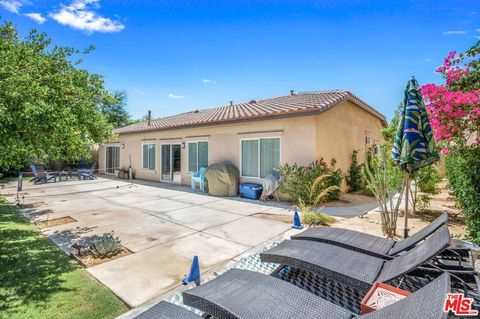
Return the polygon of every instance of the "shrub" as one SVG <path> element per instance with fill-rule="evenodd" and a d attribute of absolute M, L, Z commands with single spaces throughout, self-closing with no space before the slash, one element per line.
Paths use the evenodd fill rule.
<path fill-rule="evenodd" d="M 339 190 L 339 186 L 330 186 L 324 189 L 319 190 L 319 185 L 320 185 L 331 176 L 329 175 L 323 175 L 319 176 L 309 188 L 310 198 L 313 198 L 311 204 L 306 204 L 301 198 L 296 208 L 301 212 L 303 223 L 304 223 L 310 226 L 328 226 L 333 223 L 335 219 L 327 214 L 320 212 L 315 211 L 315 208 L 321 203 L 325 202 L 331 193 Z"/>
<path fill-rule="evenodd" d="M 418 187 L 421 192 L 435 195 L 439 193 L 439 188 L 437 184 L 441 182 L 441 178 L 435 165 L 428 165 L 421 168 L 415 174 L 415 179 Z"/>
<path fill-rule="evenodd" d="M 311 210 L 306 210 L 301 212 L 301 216 L 303 224 L 310 226 L 308 227 L 325 226 L 329 226 L 335 222 L 335 218 L 329 215 L 322 212 L 318 212 Z"/>
<path fill-rule="evenodd" d="M 361 167 L 358 163 L 357 157 L 358 151 L 354 150 L 351 155 L 351 163 L 348 172 L 348 174 L 345 179 L 347 184 L 350 188 L 353 191 L 357 191 L 362 189 L 362 180 Z"/>
<path fill-rule="evenodd" d="M 286 164 L 279 167 L 281 177 L 279 185 L 279 190 L 284 194 L 288 196 L 298 204 L 302 201 L 304 203 L 308 205 L 313 204 L 314 200 L 321 192 L 331 186 L 337 186 L 337 188 L 328 193 L 325 199 L 328 200 L 335 200 L 339 198 L 341 193 L 340 186 L 343 179 L 343 175 L 341 171 L 335 168 L 335 160 L 332 161 L 330 166 L 321 159 L 307 166 L 302 166 Z M 322 175 L 327 175 L 315 186 L 313 193 L 311 191 L 316 180 Z"/>
<path fill-rule="evenodd" d="M 104 233 L 103 235 L 90 245 L 89 249 L 93 256 L 100 258 L 104 258 L 113 256 L 120 252 L 122 248 L 121 242 L 118 237 L 111 233 Z"/>
<path fill-rule="evenodd" d="M 439 191 L 438 183 L 442 180 L 435 165 L 428 165 L 422 167 L 416 172 L 411 177 L 415 180 L 415 186 L 412 191 L 413 210 L 415 213 L 417 207 L 421 210 L 427 209 L 429 207 L 431 198 L 435 195 L 439 194 L 440 190 Z M 419 190 L 424 194 L 419 194 L 418 191 Z"/>
<path fill-rule="evenodd" d="M 475 243 L 480 244 L 480 147 L 478 144 L 470 147 L 449 153 L 446 159 L 446 171 L 449 185 L 454 191 L 456 202 L 462 208 L 467 224 L 467 231 L 469 236 Z"/>

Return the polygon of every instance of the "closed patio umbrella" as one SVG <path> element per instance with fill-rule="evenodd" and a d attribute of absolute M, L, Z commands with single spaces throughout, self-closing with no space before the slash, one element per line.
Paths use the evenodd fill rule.
<path fill-rule="evenodd" d="M 423 166 L 431 164 L 439 159 L 435 149 L 432 131 L 423 100 L 418 83 L 413 77 L 408 82 L 405 91 L 404 100 L 401 111 L 399 124 L 395 136 L 392 151 L 392 156 L 395 163 L 399 165 L 406 173 L 405 209 L 404 226 L 404 238 L 408 237 L 408 199 L 410 191 L 410 174 L 414 172 Z"/>

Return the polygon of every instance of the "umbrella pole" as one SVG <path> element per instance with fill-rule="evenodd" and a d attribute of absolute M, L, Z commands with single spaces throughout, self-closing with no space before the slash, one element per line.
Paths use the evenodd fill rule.
<path fill-rule="evenodd" d="M 404 223 L 404 239 L 408 237 L 408 210 L 409 202 L 410 182 L 410 174 L 408 171 L 406 174 L 406 181 L 405 200 L 405 204 Z"/>

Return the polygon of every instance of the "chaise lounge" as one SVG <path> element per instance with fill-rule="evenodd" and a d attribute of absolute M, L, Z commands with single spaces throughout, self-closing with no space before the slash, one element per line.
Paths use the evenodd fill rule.
<path fill-rule="evenodd" d="M 450 241 L 448 227 L 443 225 L 424 241 L 411 250 L 393 259 L 388 260 L 340 247 L 320 242 L 301 240 L 287 240 L 267 251 L 260 254 L 261 262 L 269 262 L 284 265 L 288 265 L 321 274 L 332 279 L 367 291 L 375 281 L 385 282 L 401 276 L 428 262 L 447 248 Z"/>
<path fill-rule="evenodd" d="M 376 236 L 353 230 L 331 227 L 318 227 L 310 228 L 298 234 L 291 236 L 291 240 L 305 240 L 322 242 L 342 247 L 360 252 L 366 254 L 386 259 L 391 259 L 399 254 L 412 248 L 425 239 L 447 222 L 448 217 L 448 213 L 443 213 L 430 224 L 406 239 L 397 241 Z"/>
<path fill-rule="evenodd" d="M 445 273 L 411 295 L 391 305 L 367 314 L 357 317 L 347 310 L 293 285 L 271 276 L 246 270 L 232 269 L 224 274 L 202 285 L 183 292 L 183 299 L 185 304 L 198 309 L 218 319 L 229 318 L 243 319 L 272 318 L 278 319 L 289 318 L 310 318 L 349 319 L 353 318 L 370 319 L 435 319 L 446 318 L 447 314 L 443 311 L 444 301 L 450 290 L 450 276 Z M 179 318 L 192 319 L 201 317 L 183 308 L 166 302 L 160 302 L 135 318 L 139 319 L 168 318 Z"/>

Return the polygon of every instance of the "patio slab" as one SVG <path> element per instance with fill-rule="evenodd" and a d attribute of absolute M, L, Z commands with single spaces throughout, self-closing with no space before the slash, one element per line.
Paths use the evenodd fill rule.
<path fill-rule="evenodd" d="M 220 263 L 228 261 L 249 248 L 244 246 L 202 233 L 196 233 L 173 242 L 153 247 L 142 252 L 117 259 L 105 264 L 98 265 L 87 269 L 90 273 L 106 285 L 122 299 L 132 306 L 137 306 L 161 294 L 178 286 L 184 276 L 188 273 L 191 262 L 194 255 L 199 256 L 200 266 L 202 273 Z"/>
<path fill-rule="evenodd" d="M 25 203 L 43 202 L 39 208 L 24 210 L 33 221 L 70 216 L 78 222 L 42 229 L 44 233 L 65 252 L 70 253 L 72 240 L 91 238 L 113 231 L 133 254 L 100 264 L 86 269 L 132 307 L 166 294 L 172 289 L 177 289 L 183 276 L 188 272 L 193 255 L 199 256 L 202 274 L 219 269 L 255 247 L 290 229 L 290 224 L 264 218 L 248 216 L 270 210 L 272 214 L 282 214 L 282 210 L 262 205 L 257 202 L 214 197 L 192 192 L 189 188 L 151 183 L 142 183 L 133 187 L 129 182 L 100 178 L 92 181 L 68 181 L 43 185 L 24 184 Z"/>
<path fill-rule="evenodd" d="M 149 212 L 156 215 L 162 215 L 161 213 L 163 212 L 176 210 L 192 206 L 190 204 L 168 199 L 157 199 L 159 200 L 154 200 L 146 202 L 140 203 L 136 203 L 131 205 L 132 207 L 141 209 Z"/>
<path fill-rule="evenodd" d="M 130 220 L 136 220 L 144 218 L 146 216 L 142 213 L 133 211 L 129 208 L 125 208 L 117 207 L 113 208 L 109 206 L 108 208 L 98 209 L 90 209 L 74 214 L 70 216 L 78 221 L 75 223 L 67 224 L 55 227 L 54 229 L 58 231 L 61 230 L 72 228 L 73 226 L 78 227 L 82 227 L 92 225 L 99 227 L 119 223 Z M 53 217 L 57 218 L 57 214 L 53 214 Z"/>
<path fill-rule="evenodd" d="M 200 205 L 208 203 L 216 202 L 221 200 L 220 198 L 206 195 L 199 195 L 192 193 L 183 193 L 182 195 L 171 197 L 171 199 L 191 204 Z"/>
<path fill-rule="evenodd" d="M 125 194 L 124 192 L 117 194 L 116 195 L 113 191 L 107 200 L 109 200 L 121 205 L 130 205 L 138 203 L 142 203 L 158 199 L 158 197 L 153 196 L 149 194 L 145 194 L 136 192 L 132 192 Z M 105 196 L 106 195 L 99 195 L 101 196 Z"/>
<path fill-rule="evenodd" d="M 159 215 L 172 221 L 186 226 L 198 231 L 201 231 L 213 227 L 225 224 L 233 221 L 243 217 L 242 216 L 208 208 L 195 206 L 190 206 L 182 209 L 171 211 L 166 212 Z"/>
<path fill-rule="evenodd" d="M 221 199 L 221 200 L 206 204 L 203 206 L 224 211 L 232 213 L 239 214 L 246 216 L 255 214 L 269 209 L 269 206 L 260 205 L 256 204 L 256 201 L 248 202 L 231 199 Z"/>
<path fill-rule="evenodd" d="M 205 231 L 206 233 L 239 243 L 252 247 L 265 242 L 277 236 L 286 231 L 291 229 L 291 225 L 281 222 L 248 216 L 241 219 L 217 227 L 211 228 Z"/>

